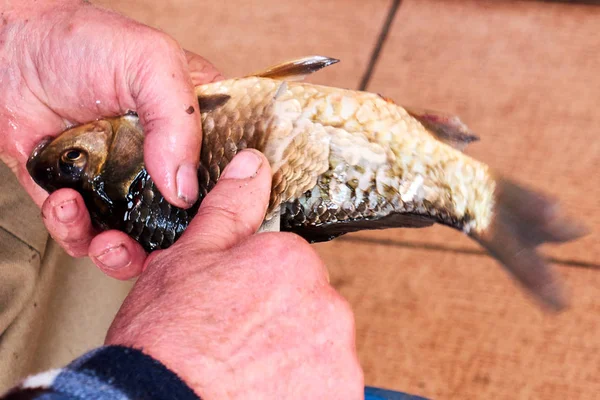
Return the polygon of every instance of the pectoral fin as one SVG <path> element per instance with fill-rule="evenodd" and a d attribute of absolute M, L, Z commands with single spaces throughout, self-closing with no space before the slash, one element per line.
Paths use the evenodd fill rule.
<path fill-rule="evenodd" d="M 287 61 L 277 65 L 272 66 L 262 71 L 251 74 L 250 76 L 290 81 L 301 81 L 307 76 L 323 68 L 336 63 L 340 61 L 337 59 L 321 56 L 309 56 L 303 58 Z"/>
<path fill-rule="evenodd" d="M 405 108 L 410 115 L 415 118 L 433 135 L 439 140 L 461 151 L 465 149 L 467 145 L 474 141 L 478 141 L 479 137 L 472 133 L 470 130 L 457 116 L 445 114 L 437 111 L 412 109 Z"/>

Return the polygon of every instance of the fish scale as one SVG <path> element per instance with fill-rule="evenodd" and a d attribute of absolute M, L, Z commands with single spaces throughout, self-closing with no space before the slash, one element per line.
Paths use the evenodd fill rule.
<path fill-rule="evenodd" d="M 430 136 L 423 127 L 415 123 L 398 122 L 398 118 L 411 118 L 408 114 L 399 112 L 396 105 L 375 95 L 360 93 L 361 100 L 343 101 L 352 98 L 349 91 L 291 82 L 283 92 L 279 83 L 259 78 L 250 78 L 243 81 L 228 81 L 202 86 L 198 92 L 199 96 L 216 94 L 253 100 L 246 105 L 250 109 L 259 108 L 260 114 L 267 125 L 271 142 L 285 146 L 279 160 L 272 154 L 270 160 L 275 165 L 286 159 L 274 173 L 270 212 L 281 206 L 282 229 L 299 231 L 307 227 L 317 227 L 328 224 L 381 218 L 393 212 L 417 212 L 424 216 L 436 217 L 441 223 L 454 224 L 459 229 L 469 230 L 471 222 L 485 229 L 486 219 L 492 208 L 492 196 L 470 203 L 484 211 L 464 210 L 461 215 L 454 216 L 454 199 L 442 190 L 435 190 L 433 199 L 422 198 L 403 200 L 400 186 L 403 181 L 415 182 L 413 176 L 420 174 L 421 158 L 414 160 L 406 150 L 419 144 L 419 136 Z M 239 113 L 232 111 L 239 106 L 234 102 L 202 114 L 204 141 L 214 144 L 232 128 L 240 126 Z M 436 179 L 440 175 L 435 169 L 442 170 L 447 166 L 438 162 L 437 167 L 424 173 L 423 186 L 442 188 L 451 193 L 453 188 Z M 461 160 L 445 144 L 435 142 L 428 154 L 449 164 L 454 159 Z M 309 134 L 314 134 L 317 125 L 344 151 L 339 152 L 308 139 Z M 378 155 L 378 162 L 361 165 L 346 162 L 348 158 L 360 159 L 369 144 Z M 370 175 L 366 180 L 369 185 L 361 191 L 370 194 L 356 204 L 356 192 L 347 176 L 358 180 Z M 493 192 L 493 181 L 485 178 L 474 183 L 467 194 Z M 307 129 L 288 140 L 295 128 L 301 127 L 302 123 L 307 123 Z M 352 112 L 334 112 L 344 103 L 353 108 Z M 401 149 L 392 155 L 383 149 L 381 143 L 389 142 L 391 150 Z M 486 166 L 475 162 L 462 155 L 465 160 L 474 164 L 476 169 L 487 170 Z M 264 127 L 253 127 L 252 132 L 264 137 Z M 369 129 L 373 121 L 379 122 L 383 129 Z M 336 172 L 333 164 L 344 164 L 345 170 Z M 437 207 L 448 209 L 449 213 L 437 213 Z M 251 143 L 251 147 L 266 151 L 257 143 Z M 265 108 L 265 99 L 271 102 L 271 107 Z M 418 139 L 408 140 L 404 137 L 413 135 Z M 354 144 L 356 153 L 348 154 Z M 422 147 L 413 151 L 423 153 Z M 388 131 L 397 133 L 389 137 Z M 222 131 L 220 127 L 227 127 L 227 131 Z M 213 162 L 215 157 L 206 157 Z M 243 128 L 249 128 L 245 121 Z"/>
<path fill-rule="evenodd" d="M 95 225 L 104 229 L 120 229 L 135 239 L 148 251 L 167 248 L 177 241 L 195 215 L 203 200 L 217 183 L 223 170 L 241 149 L 254 148 L 265 154 L 272 171 L 271 195 L 264 222 L 279 221 L 279 229 L 295 233 L 312 242 L 327 240 L 358 230 L 429 226 L 435 223 L 447 225 L 468 235 L 505 266 L 519 282 L 547 306 L 557 309 L 564 307 L 564 294 L 557 277 L 537 251 L 537 246 L 546 242 L 566 242 L 583 236 L 588 230 L 557 210 L 554 200 L 506 179 L 463 152 L 466 145 L 477 139 L 458 118 L 435 112 L 405 108 L 377 94 L 310 84 L 302 81 L 302 77 L 338 61 L 330 58 L 313 56 L 287 62 L 248 76 L 196 86 L 203 131 L 198 173 L 199 199 L 189 210 L 172 207 L 160 193 L 145 169 L 143 157 L 143 128 L 135 114 L 103 119 L 69 129 L 56 138 L 42 142 L 32 153 L 27 164 L 28 171 L 37 183 L 50 192 L 62 187 L 70 187 L 81 192 Z"/>
<path fill-rule="evenodd" d="M 142 245 L 147 252 L 168 247 L 176 241 L 186 229 L 197 210 L 199 203 L 190 209 L 184 210 L 173 206 L 161 195 L 148 173 L 144 170 L 133 183 L 127 197 L 128 205 L 123 217 L 121 230 L 123 230 Z"/>

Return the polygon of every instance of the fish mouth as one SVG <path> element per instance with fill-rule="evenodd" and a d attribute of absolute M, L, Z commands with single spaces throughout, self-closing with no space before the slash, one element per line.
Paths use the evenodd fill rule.
<path fill-rule="evenodd" d="M 52 137 L 47 136 L 41 139 L 41 140 L 35 147 L 31 153 L 26 164 L 28 171 L 32 173 L 39 155 L 48 145 L 52 141 Z"/>
<path fill-rule="evenodd" d="M 53 138 L 49 136 L 42 138 L 40 142 L 36 145 L 29 157 L 26 164 L 26 168 L 33 179 L 38 185 L 43 186 L 39 180 L 39 176 L 37 169 L 38 166 L 39 156 L 44 150 L 51 142 Z"/>

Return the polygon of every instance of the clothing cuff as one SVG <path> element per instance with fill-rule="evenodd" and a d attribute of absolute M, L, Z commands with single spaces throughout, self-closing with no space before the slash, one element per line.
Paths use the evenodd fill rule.
<path fill-rule="evenodd" d="M 429 400 L 423 397 L 406 393 L 385 389 L 381 388 L 371 387 L 366 386 L 365 389 L 365 400 Z"/>
<path fill-rule="evenodd" d="M 18 386 L 0 398 L 4 400 L 69 400 L 74 399 L 83 400 L 92 399 L 97 400 L 162 399 L 185 400 L 198 400 L 199 398 L 183 380 L 157 360 L 136 349 L 122 346 L 105 346 L 96 349 L 82 356 L 64 368 L 49 371 L 29 377 Z"/>
<path fill-rule="evenodd" d="M 0 397 L 0 400 L 121 400 L 140 399 L 201 400 L 190 387 L 174 373 L 157 360 L 136 349 L 122 346 L 104 346 L 87 353 L 64 368 L 52 370 L 29 377 L 11 391 Z M 426 400 L 425 398 L 379 388 L 365 387 L 365 400 Z"/>

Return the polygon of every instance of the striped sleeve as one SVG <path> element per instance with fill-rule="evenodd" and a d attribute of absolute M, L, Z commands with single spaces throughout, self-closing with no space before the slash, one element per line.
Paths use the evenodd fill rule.
<path fill-rule="evenodd" d="M 132 400 L 136 399 L 155 400 L 161 399 L 178 400 L 201 400 L 190 387 L 174 373 L 158 361 L 138 350 L 121 346 L 105 346 L 94 350 L 82 356 L 64 368 L 52 370 L 29 377 L 3 396 L 0 396 L 0 400 Z M 425 398 L 385 389 L 370 387 L 365 387 L 365 400 L 426 400 Z"/>
<path fill-rule="evenodd" d="M 79 358 L 64 368 L 49 371 L 29 377 L 23 381 L 17 386 L 0 398 L 2 400 L 85 400 L 89 399 L 100 400 L 118 400 L 149 399 L 198 400 L 199 398 L 184 381 L 158 361 L 138 350 L 120 346 L 105 346 L 94 350 Z"/>

